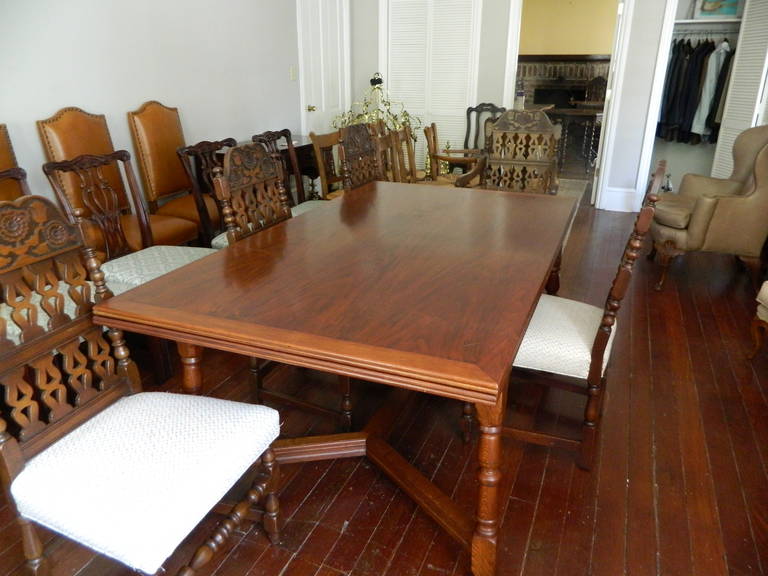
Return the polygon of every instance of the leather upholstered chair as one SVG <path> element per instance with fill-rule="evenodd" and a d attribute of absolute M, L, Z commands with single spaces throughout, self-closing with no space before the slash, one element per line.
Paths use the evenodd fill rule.
<path fill-rule="evenodd" d="M 149 226 L 149 217 L 141 201 L 127 151 L 118 151 L 110 154 L 81 156 L 71 161 L 51 162 L 44 165 L 43 170 L 55 191 L 59 202 L 64 205 L 82 231 L 85 243 L 103 263 L 102 268 L 114 292 L 119 292 L 145 283 L 155 278 L 214 252 L 212 249 L 185 246 L 155 245 L 154 232 Z M 139 207 L 137 216 L 126 215 L 115 190 L 106 178 L 106 169 L 119 165 L 123 167 L 134 204 Z M 80 206 L 73 205 L 61 184 L 62 176 L 75 176 L 78 182 Z"/>
<path fill-rule="evenodd" d="M 336 163 L 336 154 L 338 150 L 340 138 L 340 131 L 336 131 L 325 134 L 317 134 L 311 131 L 309 135 L 312 142 L 317 168 L 319 174 L 321 185 L 321 197 L 326 200 L 339 196 L 342 192 L 334 191 L 334 186 L 342 184 L 342 177 Z"/>
<path fill-rule="evenodd" d="M 0 200 L 12 200 L 22 195 L 30 193 L 26 187 L 26 175 L 24 172 L 24 178 L 18 178 L 19 172 L 14 170 L 13 173 L 7 172 L 6 177 L 0 179 Z M 12 169 L 19 169 L 6 125 L 0 123 L 0 174 Z"/>
<path fill-rule="evenodd" d="M 217 168 L 214 180 L 215 191 L 222 208 L 227 230 L 225 238 L 218 247 L 230 246 L 251 234 L 275 232 L 274 226 L 292 218 L 282 176 L 282 163 L 277 153 L 269 154 L 261 144 L 253 143 L 232 148 L 227 151 L 222 168 Z M 342 399 L 339 410 L 333 410 L 281 392 L 263 388 L 263 381 L 267 372 L 277 365 L 273 362 L 251 358 L 251 374 L 257 401 L 272 399 L 306 409 L 338 417 L 344 429 L 350 430 L 352 411 L 350 377 L 338 376 Z"/>
<path fill-rule="evenodd" d="M 166 106 L 156 101 L 147 101 L 137 110 L 128 112 L 128 119 L 143 185 L 144 193 L 148 203 L 150 213 L 176 217 L 195 222 L 206 241 L 212 236 L 211 222 L 219 221 L 218 207 L 211 196 L 201 196 L 199 205 L 198 199 L 192 192 L 192 184 L 176 152 L 178 148 L 185 146 L 184 136 L 177 108 Z"/>
<path fill-rule="evenodd" d="M 757 354 L 761 347 L 763 342 L 765 333 L 768 333 L 768 281 L 764 281 L 756 299 L 757 303 L 756 313 L 753 319 L 751 328 L 753 340 L 753 349 L 747 357 L 754 358 Z"/>
<path fill-rule="evenodd" d="M 146 574 L 172 569 L 165 561 L 210 512 L 225 516 L 198 549 L 190 548 L 192 559 L 176 574 L 194 576 L 250 515 L 261 515 L 261 523 L 273 543 L 278 541 L 278 469 L 270 446 L 279 434 L 279 413 L 268 407 L 201 396 L 141 391 L 141 380 L 121 331 L 92 324 L 92 305 L 112 297 L 92 251 L 82 248 L 77 230 L 47 198 L 26 195 L 13 202 L 0 202 L 0 238 L 15 238 L 0 261 L 0 481 L 8 503 L 5 511 L 19 529 L 27 573 L 40 575 L 66 572 L 62 554 L 48 554 L 43 545 L 59 546 L 61 538 L 69 539 Z M 242 499 L 230 505 L 220 500 L 250 470 L 256 471 Z"/>
<path fill-rule="evenodd" d="M 303 178 L 300 171 L 298 158 L 293 143 L 291 131 L 286 128 L 279 131 L 269 131 L 258 134 L 252 136 L 252 141 L 262 144 L 270 155 L 280 158 L 283 170 L 284 183 L 288 183 L 288 176 L 293 175 L 296 196 L 295 200 L 289 190 L 288 199 L 292 216 L 297 216 L 322 205 L 323 200 L 306 200 L 303 182 Z M 281 140 L 283 147 L 281 151 Z"/>
<path fill-rule="evenodd" d="M 491 130 L 486 151 L 472 170 L 457 180 L 456 186 L 465 186 L 477 177 L 481 188 L 500 189 L 541 193 L 556 194 L 559 182 L 557 164 L 558 133 L 546 114 L 540 110 L 510 110 L 503 113 L 495 122 Z"/>
<path fill-rule="evenodd" d="M 662 269 L 656 288 L 661 289 L 671 259 L 686 252 L 701 251 L 735 255 L 751 268 L 755 278 L 759 275 L 761 251 L 768 235 L 768 125 L 747 129 L 737 137 L 733 146 L 733 171 L 727 180 L 688 173 L 684 176 L 677 194 L 669 193 L 661 195 L 651 231 L 654 246 L 649 258 L 656 256 Z"/>
<path fill-rule="evenodd" d="M 509 386 L 514 386 L 526 381 L 587 396 L 580 437 L 573 437 L 504 425 L 502 434 L 530 443 L 576 450 L 578 467 L 589 470 L 592 466 L 600 424 L 607 379 L 606 374 L 615 334 L 617 315 L 630 283 L 633 268 L 652 220 L 657 191 L 661 184 L 663 172 L 659 171 L 650 183 L 645 204 L 638 215 L 626 245 L 603 308 L 556 296 L 542 294 L 532 316 L 514 360 Z"/>
<path fill-rule="evenodd" d="M 363 124 L 354 124 L 342 128 L 339 141 L 339 156 L 342 168 L 343 186 L 345 193 L 365 184 L 379 180 L 386 180 L 383 163 L 383 148 L 377 139 L 389 140 L 390 145 L 392 140 L 384 136 L 376 136 L 373 125 Z"/>
<path fill-rule="evenodd" d="M 98 155 L 113 153 L 114 149 L 104 115 L 90 114 L 78 108 L 71 107 L 59 110 L 54 116 L 37 122 L 47 159 L 51 162 L 64 162 L 85 154 Z M 198 236 L 197 225 L 189 220 L 158 214 L 151 214 L 148 219 L 155 243 L 165 245 L 181 245 L 193 240 Z M 75 222 L 74 209 L 84 208 L 78 176 L 72 172 L 58 172 L 55 177 L 57 196 L 70 221 Z M 101 173 L 116 195 L 121 210 L 126 216 L 131 214 L 131 206 L 117 164 L 101 167 Z M 140 211 L 139 205 L 143 205 L 143 199 L 133 199 L 136 212 Z M 136 250 L 144 246 L 135 243 L 132 249 Z M 133 239 L 129 234 L 129 241 Z"/>

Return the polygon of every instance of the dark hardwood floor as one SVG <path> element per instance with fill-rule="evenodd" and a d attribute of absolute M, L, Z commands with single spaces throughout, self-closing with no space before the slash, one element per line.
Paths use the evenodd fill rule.
<path fill-rule="evenodd" d="M 730 257 L 696 254 L 673 264 L 663 292 L 653 291 L 657 268 L 643 258 L 619 317 L 596 465 L 590 474 L 576 468 L 571 454 L 504 440 L 503 519 L 500 534 L 498 575 L 730 575 L 768 574 L 768 348 L 751 361 L 746 360 L 755 293 L 747 275 Z M 220 576 L 467 575 L 467 556 L 365 458 L 285 466 L 281 501 L 283 542 L 275 547 L 255 528 L 240 534 L 202 573 Z M 463 445 L 458 432 L 461 406 L 453 401 L 424 397 L 404 410 L 393 437 L 400 451 L 469 510 L 474 506 L 476 441 Z M 634 216 L 580 208 L 563 260 L 561 295 L 602 305 Z M 508 417 L 546 427 L 573 427 L 580 410 L 579 399 L 513 386 L 516 397 Z M 205 393 L 248 401 L 247 359 L 211 351 L 204 360 Z M 48 550 L 58 564 L 55 575 L 128 575 L 132 571 L 68 541 L 48 534 Z M 276 373 L 270 385 L 300 390 L 331 405 L 338 400 L 334 377 L 285 369 Z M 0 507 L 0 574 L 23 574 L 19 535 L 7 505 Z M 280 406 L 284 435 L 333 432 L 336 422 Z M 387 391 L 382 387 L 357 381 L 354 386 L 357 426 L 375 409 Z M 217 519 L 209 516 L 166 565 L 170 575 Z M 180 383 L 174 378 L 165 387 L 176 390 Z"/>

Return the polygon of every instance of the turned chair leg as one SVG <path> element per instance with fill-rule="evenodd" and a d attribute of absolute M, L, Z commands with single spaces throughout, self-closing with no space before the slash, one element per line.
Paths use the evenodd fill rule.
<path fill-rule="evenodd" d="M 340 376 L 338 377 L 339 381 L 339 387 L 342 395 L 341 410 L 341 420 L 343 431 L 350 431 L 352 424 L 352 412 L 351 389 L 351 378 L 347 376 Z"/>
<path fill-rule="evenodd" d="M 463 405 L 463 411 L 461 423 L 462 432 L 462 436 L 464 443 L 468 443 L 471 439 L 472 427 L 474 415 L 474 407 L 472 403 L 466 402 Z"/>
<path fill-rule="evenodd" d="M 251 387 L 253 391 L 255 403 L 262 404 L 262 392 L 263 380 L 261 368 L 261 362 L 259 358 L 251 357 L 250 360 L 250 364 L 249 368 L 250 372 Z"/>
<path fill-rule="evenodd" d="M 659 279 L 654 288 L 657 291 L 661 291 L 667 275 L 670 262 L 671 258 L 670 255 L 660 251 L 658 261 L 661 268 Z"/>
<path fill-rule="evenodd" d="M 46 576 L 50 574 L 48 563 L 45 561 L 43 547 L 38 537 L 36 530 L 30 521 L 19 517 L 17 520 L 20 526 L 22 537 L 22 546 L 26 562 L 26 567 L 27 573 L 36 576 Z"/>
<path fill-rule="evenodd" d="M 756 315 L 753 319 L 751 326 L 751 331 L 753 343 L 753 349 L 747 356 L 748 359 L 752 359 L 755 357 L 762 346 L 765 334 L 768 332 L 768 322 L 760 319 Z"/>

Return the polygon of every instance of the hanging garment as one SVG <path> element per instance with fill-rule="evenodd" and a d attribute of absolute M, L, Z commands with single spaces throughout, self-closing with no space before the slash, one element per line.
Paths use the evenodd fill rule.
<path fill-rule="evenodd" d="M 691 127 L 691 132 L 703 136 L 711 134 L 711 128 L 707 125 L 707 121 L 715 96 L 721 69 L 723 65 L 729 56 L 731 49 L 726 39 L 718 45 L 718 46 L 710 55 L 706 66 L 699 103 L 695 113 Z"/>
<path fill-rule="evenodd" d="M 708 57 L 715 48 L 714 43 L 710 42 L 701 42 L 695 49 L 688 66 L 684 88 L 684 92 L 681 105 L 680 127 L 677 136 L 677 142 L 689 142 L 692 124 L 698 106 L 703 76 L 703 71 L 706 65 Z"/>
<path fill-rule="evenodd" d="M 722 117 L 722 110 L 725 102 L 727 91 L 727 86 L 729 81 L 735 50 L 732 50 L 726 54 L 726 57 L 718 77 L 715 94 L 706 121 L 707 126 L 711 129 L 710 141 L 715 142 L 719 133 L 720 121 Z"/>

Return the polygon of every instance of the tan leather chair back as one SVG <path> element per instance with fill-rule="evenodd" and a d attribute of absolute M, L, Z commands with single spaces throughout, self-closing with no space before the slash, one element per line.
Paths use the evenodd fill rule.
<path fill-rule="evenodd" d="M 729 179 L 738 181 L 746 184 L 753 175 L 753 171 L 758 153 L 768 144 L 768 125 L 764 125 L 745 130 L 735 139 L 732 150 L 733 162 L 733 170 Z"/>
<path fill-rule="evenodd" d="M 186 146 L 177 107 L 168 107 L 156 101 L 147 101 L 137 111 L 128 112 L 128 119 L 142 180 L 145 195 L 150 205 L 150 211 L 155 212 L 159 199 L 191 190 L 191 184 L 176 152 L 178 148 Z"/>
<path fill-rule="evenodd" d="M 18 167 L 15 155 L 5 123 L 0 125 L 0 172 Z M 0 201 L 10 201 L 15 199 L 22 195 L 23 191 L 19 181 L 12 179 L 0 180 Z"/>
<path fill-rule="evenodd" d="M 57 162 L 74 159 L 79 156 L 87 154 L 109 154 L 115 151 L 104 115 L 91 114 L 75 107 L 68 107 L 60 110 L 52 117 L 36 122 L 48 161 Z M 70 200 L 69 204 L 74 208 L 85 208 L 82 200 L 79 183 L 74 173 L 60 173 L 56 176 L 64 192 Z M 121 208 L 131 210 L 117 164 L 103 167 L 102 173 L 117 195 Z M 74 221 L 74 214 L 67 215 Z"/>

